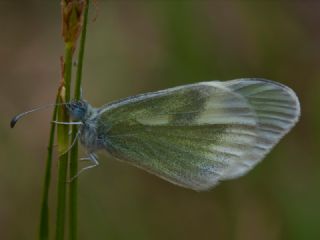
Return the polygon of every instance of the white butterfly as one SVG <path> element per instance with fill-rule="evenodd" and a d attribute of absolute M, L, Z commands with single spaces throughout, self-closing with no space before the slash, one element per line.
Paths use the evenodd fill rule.
<path fill-rule="evenodd" d="M 71 117 L 81 122 L 80 135 L 81 143 L 86 147 L 93 162 L 97 163 L 94 151 L 104 149 L 119 160 L 125 161 L 180 186 L 200 191 L 208 189 L 216 185 L 219 181 L 236 178 L 245 174 L 264 158 L 264 157 L 295 124 L 300 116 L 300 105 L 297 96 L 289 87 L 269 80 L 259 79 L 238 79 L 230 81 L 222 82 L 218 81 L 204 82 L 176 87 L 156 92 L 143 94 L 131 97 L 108 104 L 100 108 L 94 108 L 85 101 L 70 102 L 67 106 Z"/>
<path fill-rule="evenodd" d="M 101 149 L 105 150 L 118 159 L 127 162 L 180 186 L 200 191 L 211 188 L 223 180 L 236 178 L 245 174 L 264 158 L 264 157 L 297 122 L 300 115 L 300 103 L 295 93 L 289 87 L 269 80 L 259 79 L 238 79 L 230 81 L 222 82 L 218 81 L 204 82 L 176 87 L 156 92 L 143 94 L 116 101 L 99 108 L 94 108 L 84 100 L 65 103 L 71 118 L 79 121 L 65 124 L 80 124 L 78 136 L 89 154 L 89 159 L 94 163 L 76 174 L 99 164 L 95 152 Z M 11 120 L 11 128 L 22 117 L 29 113 L 44 108 L 42 107 L 18 115 Z"/>

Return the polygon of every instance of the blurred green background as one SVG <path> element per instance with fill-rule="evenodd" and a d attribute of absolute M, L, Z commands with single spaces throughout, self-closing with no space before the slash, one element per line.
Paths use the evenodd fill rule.
<path fill-rule="evenodd" d="M 249 239 L 320 239 L 320 112 L 320 30 L 320 1 L 314 1 L 107 1 L 99 0 L 96 9 L 91 6 L 83 83 L 84 97 L 95 106 L 100 106 L 110 101 L 135 94 L 162 89 L 188 83 L 210 80 L 227 80 L 244 77 L 262 77 L 278 81 L 292 87 L 301 99 L 302 117 L 298 124 L 255 169 L 242 178 L 222 183 L 211 191 L 198 193 L 175 186 L 145 172 L 114 160 L 105 154 L 100 157 L 101 166 L 85 173 L 79 179 L 79 233 L 80 239 Z M 53 102 L 60 77 L 59 57 L 64 54 L 60 26 L 60 1 L 17 1 L 1 0 L 0 5 L 0 69 L 1 73 L 0 104 L 0 239 L 35 239 L 37 235 L 42 185 L 51 111 L 42 111 L 31 115 L 17 124 L 14 130 L 9 129 L 10 118 L 15 114 L 40 105 Z M 53 167 L 53 183 L 51 195 L 51 208 L 55 208 L 57 164 L 55 160 Z M 54 224 L 54 212 L 51 216 Z"/>

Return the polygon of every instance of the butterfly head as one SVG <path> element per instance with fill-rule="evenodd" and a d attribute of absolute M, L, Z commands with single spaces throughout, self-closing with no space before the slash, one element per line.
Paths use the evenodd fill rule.
<path fill-rule="evenodd" d="M 66 107 L 71 118 L 76 121 L 81 121 L 85 120 L 85 118 L 87 114 L 88 110 L 88 104 L 86 101 L 82 100 L 74 100 L 66 104 Z"/>

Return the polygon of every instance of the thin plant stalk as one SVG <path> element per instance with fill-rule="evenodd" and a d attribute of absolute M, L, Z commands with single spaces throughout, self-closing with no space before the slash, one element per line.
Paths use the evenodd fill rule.
<path fill-rule="evenodd" d="M 88 0 L 61 0 L 62 24 L 62 34 L 65 44 L 65 53 L 62 63 L 62 80 L 58 92 L 56 103 L 61 103 L 70 102 L 73 55 L 78 37 L 82 29 L 83 22 L 87 23 L 87 10 Z M 59 156 L 58 167 L 57 199 L 56 216 L 56 225 L 55 240 L 63 240 L 65 235 L 66 215 L 67 184 L 69 157 L 69 151 L 65 151 L 69 148 L 69 125 L 59 124 L 57 127 L 57 139 Z M 40 225 L 39 238 L 47 240 L 49 237 L 49 214 L 48 199 L 51 176 L 53 146 L 54 142 L 55 124 L 51 124 L 46 169 L 45 175 L 43 196 L 41 208 Z M 76 217 L 77 205 L 77 182 L 74 182 L 70 188 L 70 204 L 71 208 L 69 217 L 71 229 L 70 239 L 76 239 L 77 225 Z M 80 62 L 80 69 L 78 69 L 75 94 L 75 98 L 79 99 L 80 95 L 81 78 L 85 35 L 84 33 L 79 56 Z M 57 104 L 53 112 L 52 120 L 57 120 L 60 122 L 69 122 L 69 117 L 64 106 L 58 108 Z M 77 146 L 76 146 L 71 157 L 74 160 L 70 167 L 71 171 L 70 174 L 77 171 Z M 72 127 L 72 139 L 76 138 L 77 129 Z M 84 8 L 86 13 L 84 14 Z"/>
<path fill-rule="evenodd" d="M 76 75 L 75 89 L 74 96 L 75 99 L 78 100 L 81 98 L 81 89 L 82 77 L 82 73 L 84 54 L 86 38 L 87 26 L 88 18 L 89 4 L 89 0 L 86 0 L 86 3 L 84 11 L 83 26 L 81 35 L 79 51 L 78 58 L 78 65 Z"/>
<path fill-rule="evenodd" d="M 81 97 L 81 93 L 82 71 L 83 63 L 85 46 L 86 36 L 87 23 L 88 17 L 89 1 L 87 0 L 85 4 L 83 23 L 81 36 L 78 57 L 78 62 L 77 67 L 75 87 L 74 94 L 74 99 L 78 101 Z M 77 197 L 77 184 L 78 186 L 77 177 L 70 183 L 69 196 L 69 229 L 70 227 L 69 236 L 69 240 L 77 240 L 77 210 L 78 206 Z M 70 178 L 76 175 L 78 171 L 78 145 L 77 141 L 71 150 L 70 159 L 70 167 L 69 172 Z M 78 129 L 77 125 L 72 125 L 72 143 L 77 135 Z"/>
<path fill-rule="evenodd" d="M 56 124 L 52 123 L 51 124 L 50 133 L 48 146 L 47 151 L 47 156 L 45 172 L 44 181 L 42 200 L 41 207 L 40 220 L 39 235 L 39 239 L 42 240 L 48 240 L 49 238 L 49 191 L 51 180 L 52 159 L 53 151 L 53 147 L 54 143 L 55 135 Z M 57 114 L 57 104 L 54 108 L 52 116 L 52 121 L 56 120 Z M 58 94 L 55 102 L 58 103 Z"/>
<path fill-rule="evenodd" d="M 68 167 L 68 157 L 69 153 L 65 151 L 67 150 L 69 143 L 69 129 L 68 125 L 58 124 L 58 148 L 59 152 L 58 181 L 57 206 L 56 219 L 56 240 L 60 240 L 64 239 L 66 212 L 67 173 Z M 64 66 L 63 70 L 64 80 L 64 91 L 61 91 L 60 97 L 63 102 L 70 102 L 70 90 L 72 70 L 73 43 L 66 42 L 65 47 Z M 68 114 L 66 113 L 65 108 L 59 108 L 58 115 L 58 121 L 64 122 L 68 122 L 69 120 Z"/>

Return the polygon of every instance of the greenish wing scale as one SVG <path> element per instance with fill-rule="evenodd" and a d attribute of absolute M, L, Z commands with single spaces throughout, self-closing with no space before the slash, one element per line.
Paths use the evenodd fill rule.
<path fill-rule="evenodd" d="M 234 165 L 238 165 L 242 161 L 245 154 L 253 148 L 258 132 L 258 125 L 256 112 L 242 95 L 225 87 L 223 82 L 207 82 L 173 88 L 153 93 L 144 94 L 118 101 L 102 107 L 98 112 L 98 126 L 104 134 L 105 149 L 115 157 L 119 159 L 130 163 L 177 185 L 196 190 L 206 190 L 216 185 Z M 250 167 L 244 163 L 244 167 Z"/>

